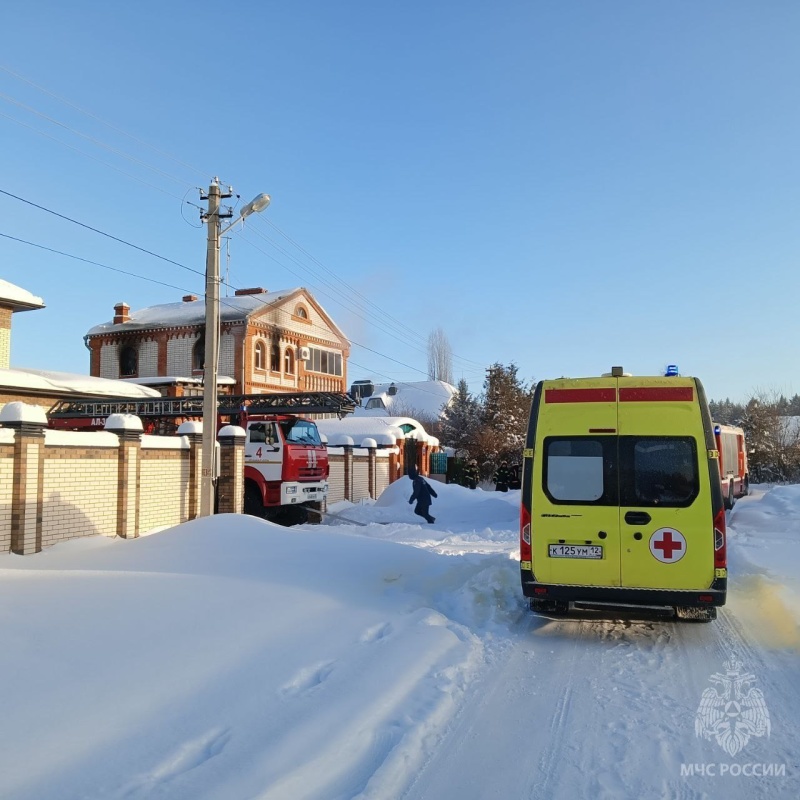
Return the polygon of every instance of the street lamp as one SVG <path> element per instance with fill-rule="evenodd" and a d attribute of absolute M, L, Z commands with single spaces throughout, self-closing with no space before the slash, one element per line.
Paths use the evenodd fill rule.
<path fill-rule="evenodd" d="M 220 320 L 219 300 L 220 266 L 220 237 L 250 214 L 262 211 L 270 204 L 270 196 L 262 193 L 244 206 L 236 219 L 221 230 L 220 199 L 232 195 L 221 193 L 218 179 L 214 178 L 208 190 L 208 209 L 204 217 L 207 224 L 207 248 L 206 271 L 204 375 L 202 451 L 202 461 L 200 495 L 200 516 L 211 516 L 214 512 L 216 429 L 218 406 L 218 375 Z"/>

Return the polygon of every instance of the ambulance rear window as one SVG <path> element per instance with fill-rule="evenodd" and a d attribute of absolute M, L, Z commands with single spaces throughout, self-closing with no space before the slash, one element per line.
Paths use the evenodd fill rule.
<path fill-rule="evenodd" d="M 583 437 L 550 437 L 545 439 L 544 489 L 551 501 L 558 503 L 605 504 L 616 503 L 616 486 L 610 470 L 614 460 L 613 453 L 614 437 L 597 438 Z"/>
<path fill-rule="evenodd" d="M 619 439 L 620 457 L 620 504 L 625 507 L 638 506 L 684 507 L 690 505 L 699 494 L 699 481 L 696 443 L 692 437 L 646 437 L 624 436 Z"/>

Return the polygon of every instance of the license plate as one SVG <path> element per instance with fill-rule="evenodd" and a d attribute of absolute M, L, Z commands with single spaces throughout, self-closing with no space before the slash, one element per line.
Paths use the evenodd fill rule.
<path fill-rule="evenodd" d="M 579 545 L 549 544 L 549 557 L 556 558 L 595 559 L 602 559 L 603 555 L 603 547 L 595 545 Z"/>

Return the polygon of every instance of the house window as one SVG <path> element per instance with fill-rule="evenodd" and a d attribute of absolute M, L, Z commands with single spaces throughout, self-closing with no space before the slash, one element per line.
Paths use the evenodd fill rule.
<path fill-rule="evenodd" d="M 306 369 L 310 371 L 339 376 L 343 376 L 343 367 L 342 354 L 337 352 L 322 350 L 315 348 L 310 348 L 310 357 L 307 363 Z"/>
<path fill-rule="evenodd" d="M 384 401 L 380 398 L 372 398 L 367 402 L 366 409 L 385 409 Z"/>
<path fill-rule="evenodd" d="M 195 371 L 200 371 L 204 370 L 205 354 L 205 343 L 204 336 L 200 336 L 197 340 L 193 348 L 192 355 L 192 369 Z"/>
<path fill-rule="evenodd" d="M 305 320 L 309 319 L 307 310 L 302 306 L 297 306 L 295 311 L 295 315 L 300 318 Z"/>
<path fill-rule="evenodd" d="M 280 348 L 278 344 L 274 344 L 271 346 L 270 365 L 270 369 L 275 372 L 280 372 Z"/>
<path fill-rule="evenodd" d="M 120 350 L 119 363 L 119 368 L 120 376 L 125 377 L 135 376 L 137 374 L 138 358 L 137 349 L 131 345 L 126 345 Z"/>
<path fill-rule="evenodd" d="M 264 341 L 258 341 L 255 346 L 255 350 L 254 365 L 256 370 L 266 370 L 266 347 Z"/>
<path fill-rule="evenodd" d="M 284 370 L 285 374 L 294 374 L 294 356 L 291 348 L 287 348 L 284 357 Z"/>

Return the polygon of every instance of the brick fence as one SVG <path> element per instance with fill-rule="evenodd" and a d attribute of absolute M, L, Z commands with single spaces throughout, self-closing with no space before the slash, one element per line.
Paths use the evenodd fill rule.
<path fill-rule="evenodd" d="M 70 432 L 47 429 L 44 412 L 39 409 L 40 421 L 5 419 L 0 425 L 0 553 L 31 554 L 64 540 L 93 535 L 133 538 L 156 529 L 177 525 L 199 516 L 202 434 L 194 431 L 175 436 L 151 436 L 125 426 L 100 432 Z M 405 447 L 380 448 L 369 438 L 359 447 L 348 444 L 328 448 L 330 468 L 328 503 L 378 498 L 387 486 L 405 473 Z M 217 513 L 243 513 L 244 431 L 228 427 L 219 432 L 220 462 L 217 496 Z M 427 464 L 426 452 L 420 443 L 417 455 L 420 464 Z"/>
<path fill-rule="evenodd" d="M 134 430 L 81 433 L 48 430 L 45 424 L 26 421 L 6 421 L 0 429 L 0 552 L 33 553 L 58 542 L 82 536 L 99 535 L 134 538 L 153 529 L 175 525 L 198 517 L 200 508 L 201 434 L 195 433 L 170 437 L 148 436 Z M 218 496 L 218 513 L 242 513 L 244 437 L 233 434 L 220 437 L 220 474 Z"/>

